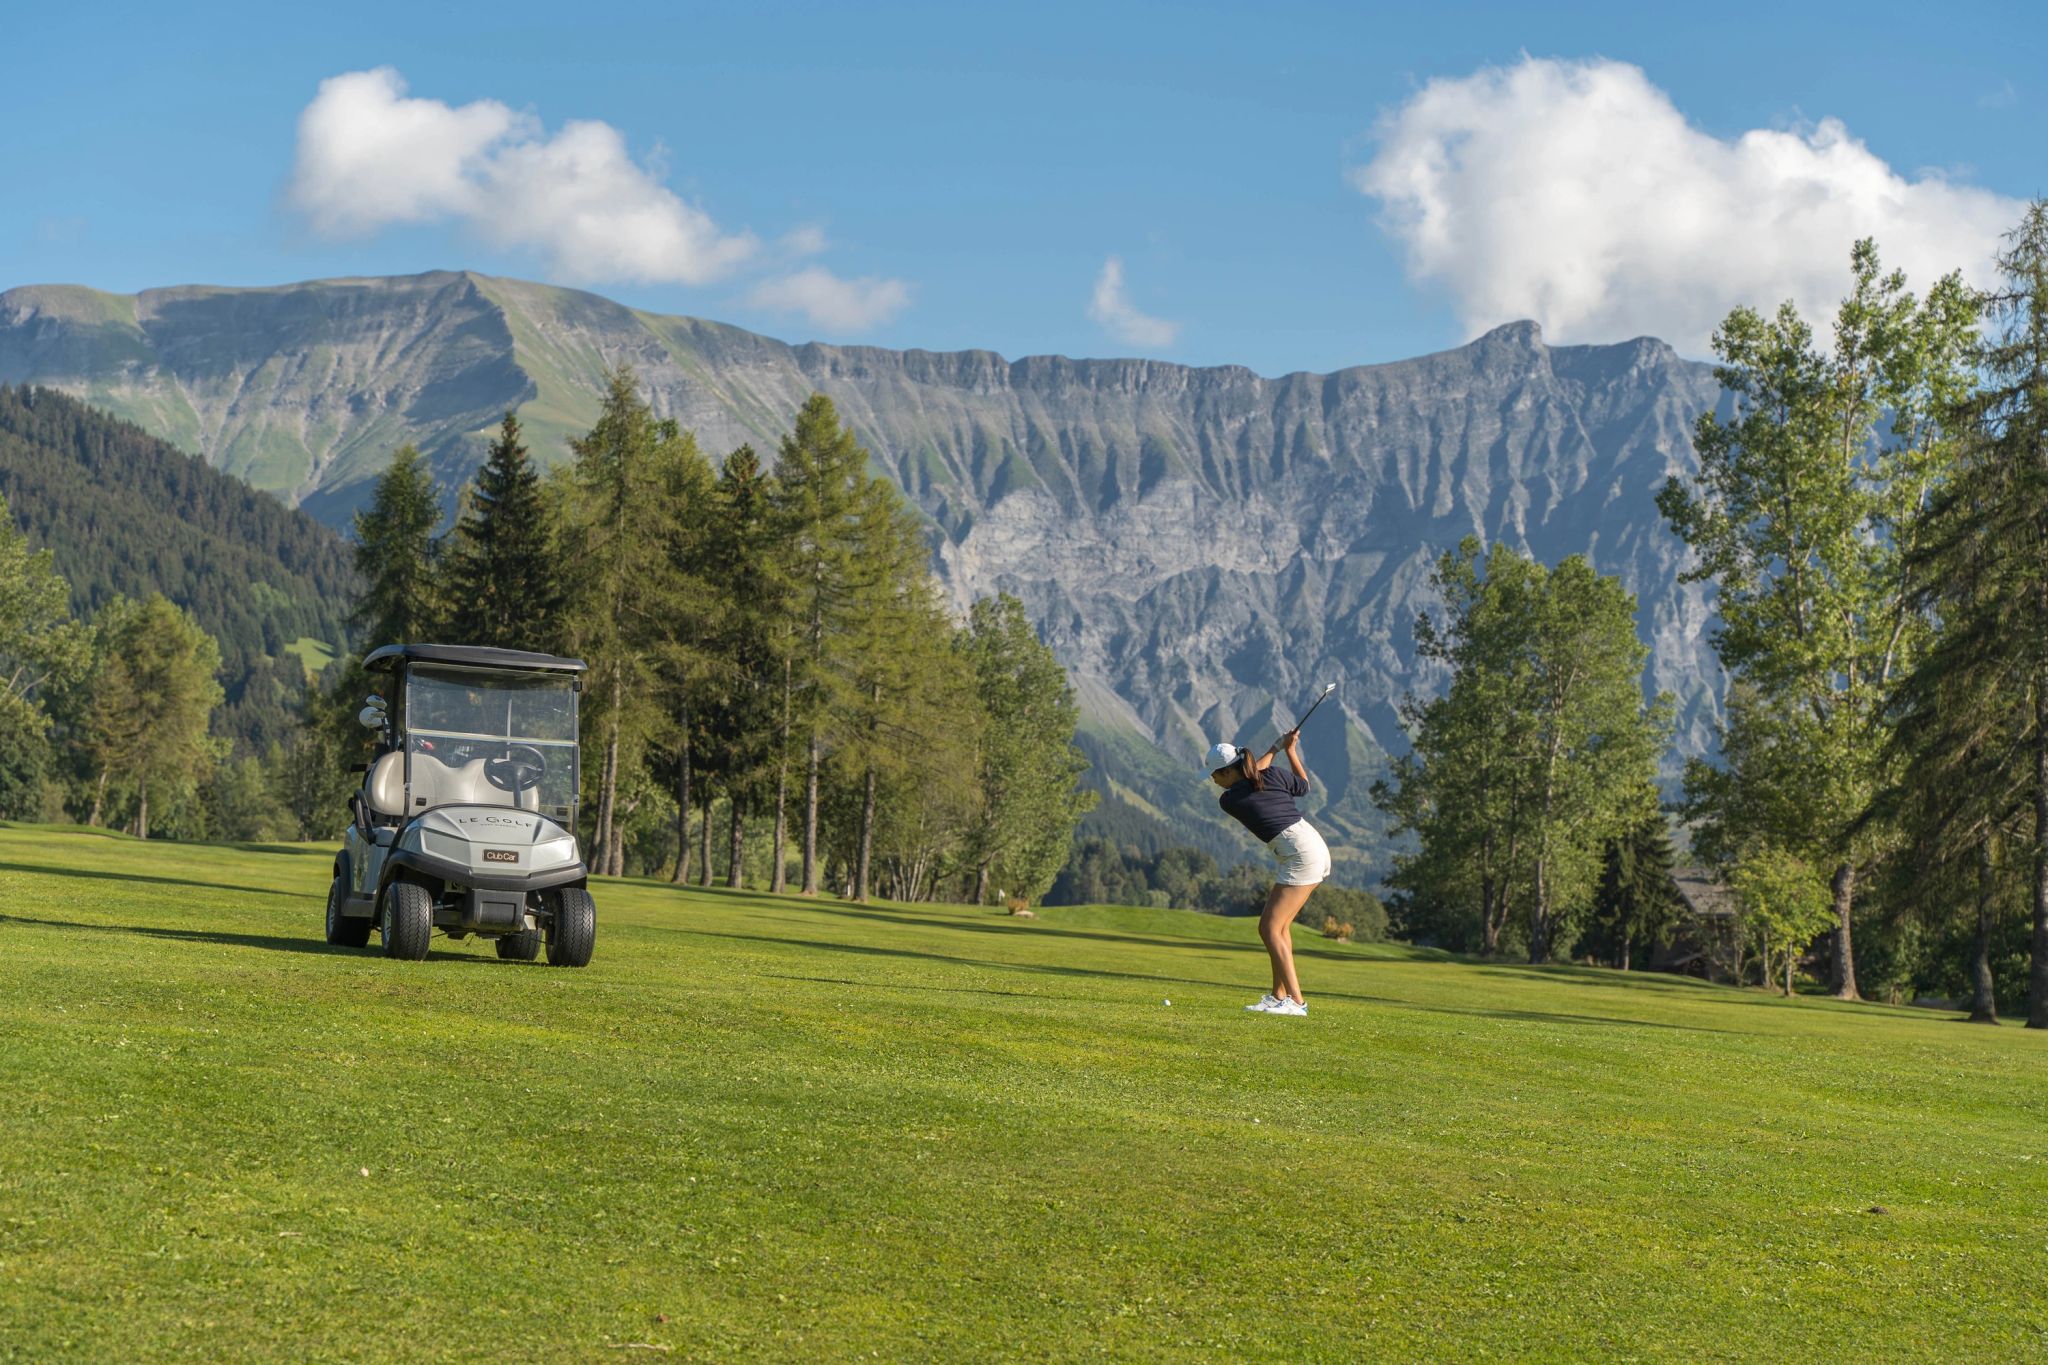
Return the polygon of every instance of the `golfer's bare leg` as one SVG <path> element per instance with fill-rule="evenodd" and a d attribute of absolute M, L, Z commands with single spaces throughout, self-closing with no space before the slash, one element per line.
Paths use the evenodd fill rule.
<path fill-rule="evenodd" d="M 1294 964 L 1291 940 L 1291 924 L 1306 903 L 1314 887 L 1275 884 L 1270 893 L 1260 919 L 1260 934 L 1274 966 L 1275 994 L 1299 1002 L 1303 1000 Z"/>

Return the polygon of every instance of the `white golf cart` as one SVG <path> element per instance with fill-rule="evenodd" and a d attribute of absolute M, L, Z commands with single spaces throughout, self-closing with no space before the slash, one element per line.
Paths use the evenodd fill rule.
<path fill-rule="evenodd" d="M 392 675 L 388 696 L 372 696 L 358 719 L 380 733 L 379 751 L 350 800 L 352 822 L 336 862 L 325 915 L 328 944 L 363 947 L 374 925 L 388 957 L 421 960 L 437 927 L 456 940 L 472 934 L 493 939 L 500 958 L 532 962 L 544 943 L 550 964 L 577 967 L 588 964 L 594 947 L 595 911 L 574 831 L 578 791 L 578 709 L 583 661 L 490 647 L 407 644 L 381 646 L 365 659 L 367 671 Z"/>

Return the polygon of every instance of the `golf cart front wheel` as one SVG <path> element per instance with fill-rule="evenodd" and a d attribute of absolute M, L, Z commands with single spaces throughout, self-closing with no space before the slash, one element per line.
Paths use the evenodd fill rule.
<path fill-rule="evenodd" d="M 425 887 L 411 881 L 399 880 L 392 883 L 384 893 L 381 926 L 384 953 L 388 957 L 414 961 L 423 960 L 427 954 L 432 932 L 432 896 Z"/>
<path fill-rule="evenodd" d="M 496 953 L 500 959 L 527 962 L 536 961 L 542 945 L 541 934 L 536 930 L 528 929 L 512 934 L 500 936 L 496 941 Z"/>
<path fill-rule="evenodd" d="M 595 923 L 594 901 L 586 890 L 571 887 L 558 892 L 546 944 L 548 962 L 555 966 L 582 967 L 589 963 L 594 949 Z"/>
<path fill-rule="evenodd" d="M 325 940 L 331 946 L 364 947 L 367 943 L 373 922 L 367 917 L 351 917 L 343 913 L 347 892 L 347 886 L 343 876 L 338 873 L 331 884 L 326 907 Z"/>

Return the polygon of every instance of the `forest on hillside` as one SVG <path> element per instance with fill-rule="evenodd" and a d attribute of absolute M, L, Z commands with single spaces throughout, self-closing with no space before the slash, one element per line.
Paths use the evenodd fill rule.
<path fill-rule="evenodd" d="M 157 592 L 186 609 L 219 644 L 224 699 L 212 730 L 248 755 L 289 737 L 308 671 L 342 648 L 355 577 L 348 544 L 319 522 L 135 427 L 54 390 L 0 385 L 0 492 L 32 544 L 51 550 L 55 569 L 68 585 L 70 611 L 87 618 L 119 597 L 140 599 Z"/>

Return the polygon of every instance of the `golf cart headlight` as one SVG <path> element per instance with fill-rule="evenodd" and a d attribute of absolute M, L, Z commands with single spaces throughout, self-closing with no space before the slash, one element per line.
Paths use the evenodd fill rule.
<path fill-rule="evenodd" d="M 532 848 L 530 865 L 536 869 L 550 868 L 569 864 L 575 860 L 575 842 L 568 838 L 558 838 L 537 844 Z"/>

